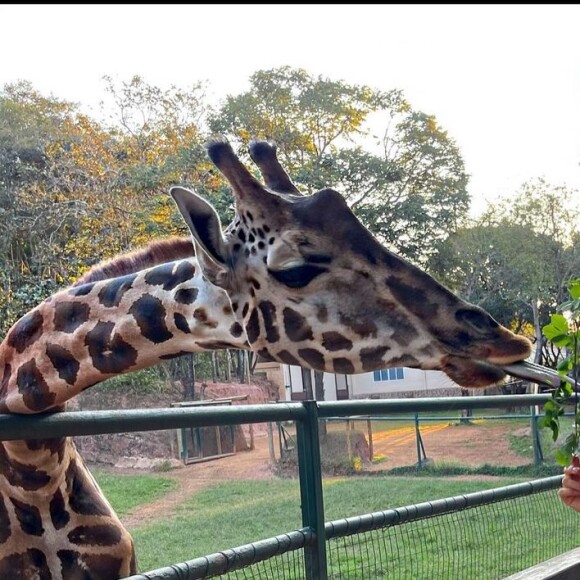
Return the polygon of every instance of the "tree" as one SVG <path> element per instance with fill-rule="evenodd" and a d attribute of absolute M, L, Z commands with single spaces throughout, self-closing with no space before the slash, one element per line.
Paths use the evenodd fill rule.
<path fill-rule="evenodd" d="M 48 152 L 51 143 L 62 137 L 67 121 L 74 113 L 76 105 L 52 97 L 44 97 L 34 89 L 30 83 L 23 81 L 17 83 L 6 85 L 0 93 L 0 252 L 1 259 L 0 280 L 0 312 L 2 316 L 1 329 L 5 330 L 22 315 L 57 288 L 58 260 L 55 255 L 53 243 L 65 223 L 72 220 L 76 209 L 73 205 L 46 197 L 51 167 Z"/>
<path fill-rule="evenodd" d="M 332 185 L 340 190 L 362 222 L 385 243 L 415 262 L 423 262 L 436 241 L 441 239 L 462 220 L 468 210 L 467 178 L 459 151 L 452 140 L 432 116 L 413 110 L 399 90 L 385 92 L 310 75 L 304 70 L 284 67 L 257 72 L 250 77 L 250 90 L 237 96 L 228 96 L 221 108 L 209 116 L 210 129 L 244 145 L 254 136 L 274 140 L 278 145 L 280 158 L 295 182 L 308 192 Z M 372 135 L 371 124 L 385 126 L 381 138 Z"/>
<path fill-rule="evenodd" d="M 483 307 L 503 324 L 519 332 L 526 332 L 536 340 L 536 362 L 554 365 L 558 356 L 545 341 L 541 329 L 549 320 L 549 313 L 561 302 L 567 291 L 567 283 L 580 269 L 580 236 L 577 228 L 579 212 L 576 192 L 563 187 L 555 187 L 540 179 L 525 183 L 513 199 L 490 205 L 482 217 L 469 227 L 460 229 L 439 245 L 438 252 L 430 261 L 430 268 L 438 277 L 467 300 Z"/>

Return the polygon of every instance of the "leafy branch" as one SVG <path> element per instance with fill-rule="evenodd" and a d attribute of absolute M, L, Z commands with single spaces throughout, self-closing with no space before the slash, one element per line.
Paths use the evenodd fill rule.
<path fill-rule="evenodd" d="M 571 396 L 575 393 L 575 401 L 574 424 L 572 432 L 566 437 L 564 445 L 559 448 L 556 453 L 556 461 L 563 466 L 569 465 L 580 444 L 580 414 L 578 402 L 578 383 L 580 372 L 580 278 L 571 281 L 568 286 L 570 299 L 559 305 L 558 309 L 562 314 L 551 314 L 551 322 L 542 329 L 544 336 L 555 346 L 562 349 L 567 355 L 558 363 L 557 370 L 562 377 L 571 377 L 574 387 L 566 380 L 562 379 L 559 387 L 553 391 L 551 399 L 545 403 L 544 410 L 545 414 L 541 422 L 542 426 L 551 429 L 553 441 L 557 441 L 560 433 L 560 418 L 565 414 L 565 407 Z"/>

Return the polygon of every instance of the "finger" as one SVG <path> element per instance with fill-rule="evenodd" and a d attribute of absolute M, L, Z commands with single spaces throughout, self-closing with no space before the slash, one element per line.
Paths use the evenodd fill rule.
<path fill-rule="evenodd" d="M 567 488 L 571 490 L 573 490 L 580 494 L 580 480 L 570 477 L 567 475 L 565 475 L 562 480 L 562 486 L 563 488 Z"/>

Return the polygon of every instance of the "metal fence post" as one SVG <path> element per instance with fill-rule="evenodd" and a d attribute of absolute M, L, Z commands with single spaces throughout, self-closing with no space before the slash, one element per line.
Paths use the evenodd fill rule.
<path fill-rule="evenodd" d="M 302 515 L 302 526 L 312 528 L 316 540 L 314 546 L 305 546 L 305 579 L 310 580 L 326 580 L 327 574 L 326 545 L 320 452 L 318 420 L 318 409 L 315 401 L 304 401 L 303 403 L 308 415 L 304 421 L 297 421 L 296 428 Z"/>
<path fill-rule="evenodd" d="M 415 426 L 416 440 L 417 456 L 418 458 L 417 465 L 420 470 L 423 466 L 421 452 L 421 437 L 419 423 L 419 413 L 415 413 L 414 416 Z"/>
<path fill-rule="evenodd" d="M 533 405 L 530 407 L 531 413 L 531 430 L 533 447 L 534 455 L 534 463 L 536 466 L 541 464 L 544 460 L 539 430 L 538 427 L 538 423 L 537 406 Z"/>

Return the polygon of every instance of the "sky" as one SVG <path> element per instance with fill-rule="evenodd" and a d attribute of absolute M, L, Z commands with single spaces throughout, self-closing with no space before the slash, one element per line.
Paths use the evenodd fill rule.
<path fill-rule="evenodd" d="M 253 72 L 287 65 L 305 69 L 308 73 L 382 90 L 401 89 L 414 108 L 433 114 L 459 147 L 469 174 L 473 216 L 478 214 L 488 202 L 513 195 L 523 182 L 542 176 L 550 183 L 580 190 L 580 5 L 353 5 L 248 4 L 194 5 L 9 5 L 0 5 L 0 86 L 22 79 L 30 81 L 39 92 L 79 103 L 90 112 L 105 96 L 103 74 L 125 82 L 138 73 L 149 83 L 165 88 L 174 85 L 184 89 L 199 81 L 207 81 L 209 98 L 216 104 L 227 95 L 246 91 Z"/>

